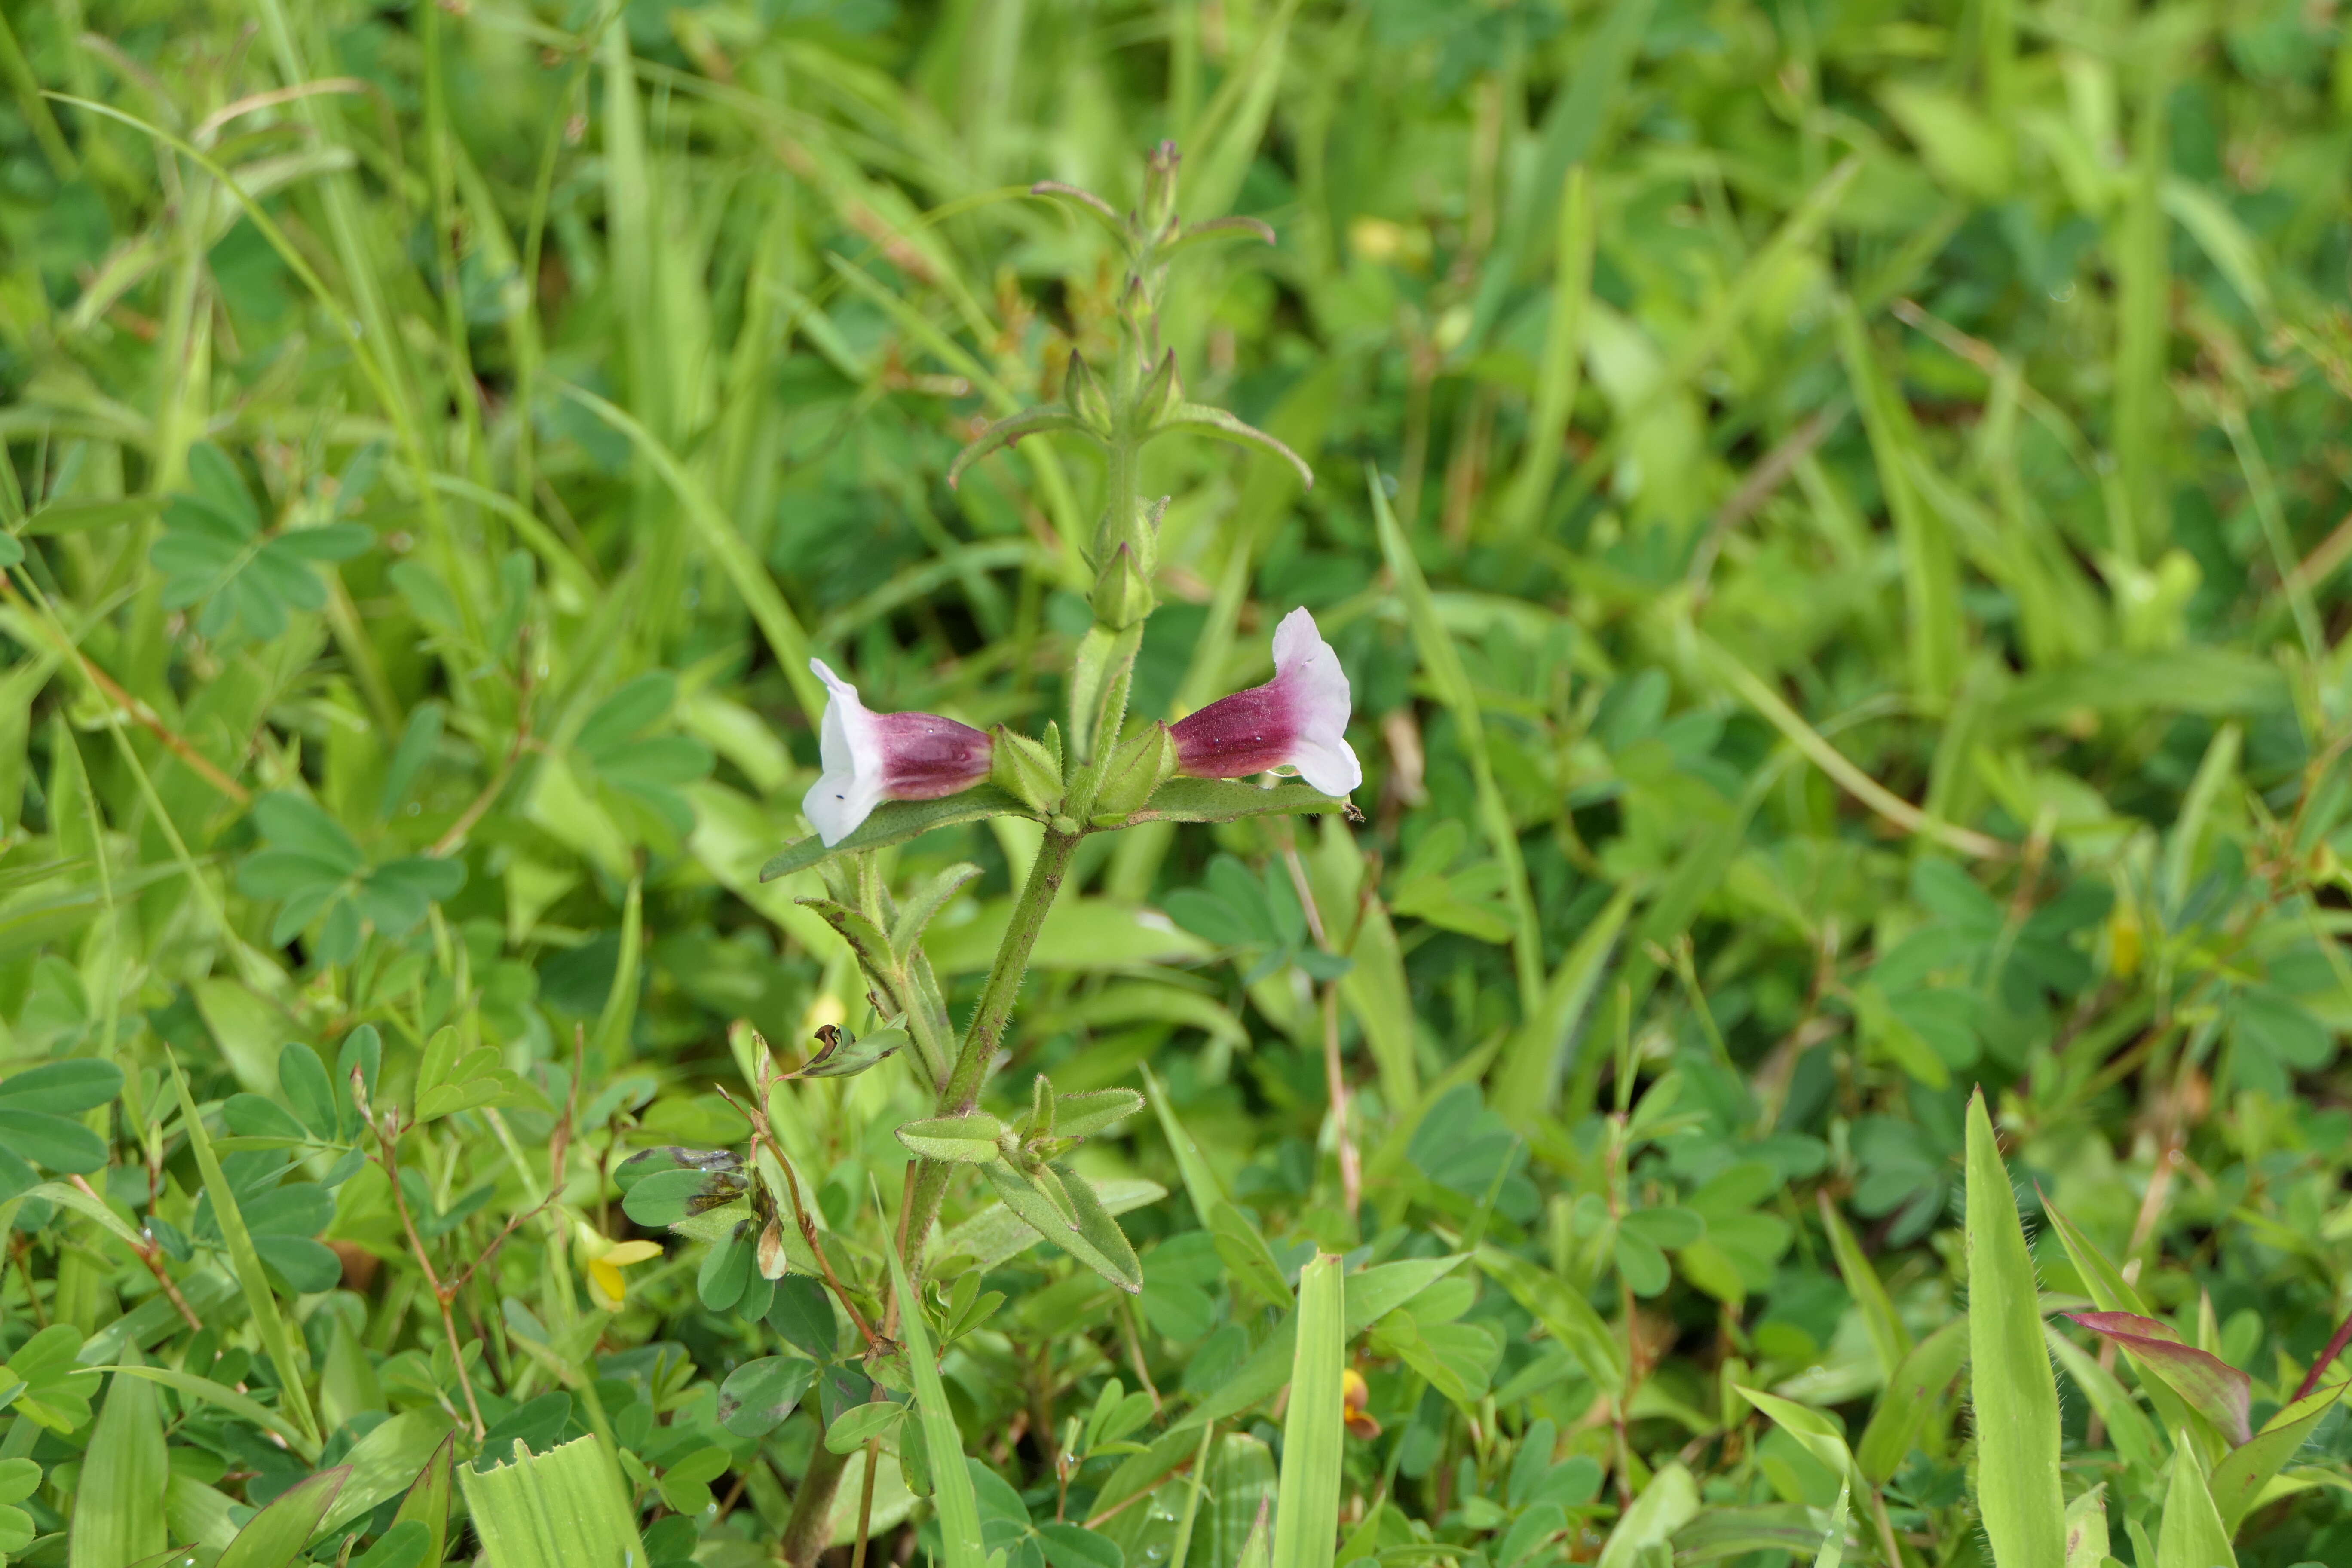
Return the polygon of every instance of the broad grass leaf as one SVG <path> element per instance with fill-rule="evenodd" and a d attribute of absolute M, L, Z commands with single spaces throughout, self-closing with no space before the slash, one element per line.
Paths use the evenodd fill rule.
<path fill-rule="evenodd" d="M 584 1436 L 537 1456 L 525 1452 L 486 1470 L 467 1466 L 458 1473 L 470 1517 L 488 1559 L 500 1568 L 639 1568 L 647 1562 L 629 1491 L 598 1439 Z"/>
<path fill-rule="evenodd" d="M 348 1466 L 318 1472 L 277 1497 L 247 1521 L 229 1548 L 223 1553 L 215 1568 L 289 1568 L 318 1528 L 352 1474 Z"/>
<path fill-rule="evenodd" d="M 2234 1532 L 2272 1479 L 2291 1461 L 2350 1384 L 2337 1382 L 2277 1411 L 2252 1438 L 2222 1458 L 2210 1473 L 2209 1489 L 2224 1529 Z"/>
<path fill-rule="evenodd" d="M 2195 1447 L 2185 1430 L 2176 1436 L 2171 1472 L 2158 1536 L 2155 1568 L 2236 1568 L 2237 1560 L 2227 1531 L 2218 1511 Z"/>
<path fill-rule="evenodd" d="M 2103 1568 L 2107 1559 L 2109 1542 L 2105 1497 L 2105 1485 L 2094 1487 L 2072 1500 L 2066 1510 L 2067 1530 L 2065 1568 Z"/>
<path fill-rule="evenodd" d="M 1272 1547 L 1272 1568 L 1330 1568 L 1336 1552 L 1344 1443 L 1343 1370 L 1346 1338 L 1342 1261 L 1335 1256 L 1318 1255 L 1303 1268 L 1299 1283 L 1297 1321 Z"/>
<path fill-rule="evenodd" d="M 897 1299 L 909 1304 L 902 1317 L 907 1363 L 923 1429 L 942 1542 L 942 1568 L 990 1568 L 982 1532 L 971 1468 L 964 1459 L 961 1437 L 940 1376 L 920 1302 L 896 1247 L 884 1249 Z"/>
<path fill-rule="evenodd" d="M 320 1526 L 329 1532 L 370 1512 L 391 1499 L 407 1494 L 397 1517 L 426 1525 L 428 1555 L 437 1564 L 445 1522 L 455 1436 L 448 1415 L 437 1407 L 402 1411 L 372 1429 L 342 1457 L 350 1477 Z M 442 1518 L 424 1519 L 436 1489 L 443 1510 Z"/>
<path fill-rule="evenodd" d="M 1966 1238 L 1970 1289 L 1971 1394 L 1977 1438 L 1978 1503 L 1997 1568 L 2064 1568 L 2064 1508 L 2060 1479 L 2060 1428 L 2055 1382 L 2043 1340 L 2037 1286 L 2012 1192 L 1980 1090 L 1969 1099 L 1966 1134 Z"/>
<path fill-rule="evenodd" d="M 166 1548 L 164 1496 L 170 1475 L 163 1417 L 153 1386 L 143 1379 L 117 1373 L 111 1381 L 81 1466 L 81 1477 L 68 1540 L 68 1568 L 121 1568 L 158 1553 Z"/>
<path fill-rule="evenodd" d="M 1598 1560 L 1598 1568 L 1640 1568 L 1648 1562 L 1643 1554 L 1654 1546 L 1663 1545 L 1699 1513 L 1699 1498 L 1696 1484 L 1689 1470 L 1678 1461 L 1671 1461 L 1658 1469 L 1612 1529 Z"/>

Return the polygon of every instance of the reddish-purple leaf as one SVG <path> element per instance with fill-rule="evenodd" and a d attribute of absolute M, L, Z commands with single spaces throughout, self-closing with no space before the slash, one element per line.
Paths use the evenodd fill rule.
<path fill-rule="evenodd" d="M 2157 1376 L 2196 1410 L 2213 1422 L 2233 1446 L 2245 1444 L 2252 1436 L 2250 1425 L 2251 1378 L 2210 1353 L 2186 1344 L 2173 1329 L 2159 1321 L 2129 1312 L 2104 1311 L 2063 1314 L 2121 1348 L 2144 1374 Z"/>

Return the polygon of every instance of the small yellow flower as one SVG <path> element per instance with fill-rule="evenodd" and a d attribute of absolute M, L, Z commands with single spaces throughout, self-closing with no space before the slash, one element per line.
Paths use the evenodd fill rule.
<path fill-rule="evenodd" d="M 1369 1388 L 1361 1375 L 1353 1368 L 1343 1369 L 1342 1387 L 1343 1422 L 1349 1433 L 1364 1441 L 1380 1436 L 1382 1429 L 1380 1423 L 1369 1414 Z"/>
<path fill-rule="evenodd" d="M 605 1311 L 618 1312 L 625 1300 L 625 1280 L 622 1270 L 627 1266 L 660 1258 L 664 1250 L 658 1244 L 642 1239 L 611 1244 L 599 1253 L 585 1259 L 592 1301 Z"/>

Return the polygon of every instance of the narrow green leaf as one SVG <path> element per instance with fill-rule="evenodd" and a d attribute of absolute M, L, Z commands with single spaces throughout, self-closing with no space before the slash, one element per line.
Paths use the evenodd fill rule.
<path fill-rule="evenodd" d="M 343 1457 L 349 1478 L 319 1528 L 331 1531 L 370 1511 L 390 1499 L 426 1483 L 437 1456 L 446 1455 L 454 1437 L 447 1414 L 436 1406 L 400 1412 L 373 1429 Z"/>
<path fill-rule="evenodd" d="M 1661 1468 L 1613 1527 L 1598 1561 L 1597 1568 L 1646 1568 L 1655 1558 L 1655 1552 L 1698 1514 L 1699 1497 L 1696 1484 L 1689 1470 L 1677 1459 Z"/>
<path fill-rule="evenodd" d="M 2210 1477 L 2210 1490 L 2225 1531 L 2234 1531 L 2269 1482 L 2292 1459 L 2349 1384 L 2342 1382 L 2318 1391 L 2276 1412 L 2258 1434 L 2221 1459 Z"/>
<path fill-rule="evenodd" d="M 983 783 L 956 795 L 928 801 L 885 801 L 840 843 L 829 847 L 814 835 L 792 844 L 763 865 L 758 879 L 763 883 L 811 868 L 833 856 L 898 844 L 937 828 L 957 826 L 997 816 L 1014 815 L 1035 818 L 1021 802 L 996 785 Z"/>
<path fill-rule="evenodd" d="M 163 1424 L 152 1386 L 142 1379 L 117 1375 L 111 1382 L 82 1462 L 81 1478 L 68 1538 L 68 1568 L 123 1568 L 160 1552 L 167 1547 L 164 1499 L 169 1475 Z"/>
<path fill-rule="evenodd" d="M 1503 874 L 1504 890 L 1514 918 L 1513 951 L 1522 1018 L 1534 1018 L 1540 1013 L 1544 988 L 1542 937 L 1514 819 L 1496 779 L 1480 707 L 1459 653 L 1438 612 L 1436 603 L 1403 530 L 1391 510 L 1381 475 L 1374 469 L 1368 473 L 1370 494 L 1384 559 L 1396 580 L 1421 664 L 1461 729 L 1460 747 L 1471 768 L 1483 826 Z"/>
<path fill-rule="evenodd" d="M 1969 1354 L 1969 1330 L 1965 1316 L 1948 1322 L 1912 1350 L 1881 1392 L 1856 1450 L 1856 1460 L 1865 1479 L 1874 1486 L 1884 1486 L 1901 1466 Z"/>
<path fill-rule="evenodd" d="M 1882 1281 L 1848 1226 L 1826 1192 L 1815 1195 L 1841 1275 L 1862 1316 L 1880 1363 L 1882 1375 L 1891 1382 L 1914 1345 Z"/>
<path fill-rule="evenodd" d="M 278 1413 L 250 1396 L 210 1379 L 174 1368 L 132 1363 L 122 1363 L 93 1368 L 88 1370 L 130 1376 L 173 1389 L 181 1395 L 212 1404 L 275 1435 L 307 1462 L 316 1463 L 320 1447 Z"/>
<path fill-rule="evenodd" d="M 511 1461 L 482 1471 L 468 1464 L 457 1472 L 467 1508 L 490 1568 L 643 1568 L 648 1560 L 636 1526 L 630 1491 L 598 1437 L 584 1436 L 534 1455 L 518 1439 Z"/>
<path fill-rule="evenodd" d="M 395 1515 L 395 1524 L 418 1523 L 428 1532 L 428 1546 L 418 1568 L 442 1568 L 448 1540 L 448 1520 L 453 1489 L 456 1437 L 454 1432 L 442 1442 L 414 1481 Z"/>
<path fill-rule="evenodd" d="M 190 1142 L 224 1241 L 266 1350 L 277 1372 L 282 1399 L 296 1426 L 314 1455 L 320 1436 L 305 1380 L 306 1364 L 278 1306 L 183 1071 L 173 1058 L 168 1063 Z"/>
<path fill-rule="evenodd" d="M 2034 1272 L 2009 1180 L 1979 1089 L 1969 1102 L 1966 1136 L 1966 1242 L 1970 1290 L 1969 1322 L 1979 1511 L 1997 1568 L 2064 1568 L 2064 1505 L 2060 1479 L 2060 1420 L 2055 1382 L 2043 1340 Z"/>
<path fill-rule="evenodd" d="M 287 1568 L 297 1560 L 350 1478 L 349 1466 L 320 1471 L 278 1495 L 251 1519 L 220 1558 L 215 1568 Z"/>
<path fill-rule="evenodd" d="M 2045 1198 L 2044 1210 L 2068 1257 L 2101 1312 L 2126 1312 L 2144 1319 L 2150 1315 L 2142 1298 L 2083 1231 Z M 2132 1347 L 2122 1346 L 2152 1405 L 2157 1418 L 2167 1431 L 2203 1426 L 2202 1420 L 2167 1381 L 2141 1364 Z"/>
<path fill-rule="evenodd" d="M 1301 1270 L 1297 1331 L 1272 1544 L 1272 1568 L 1332 1568 L 1337 1544 L 1344 1431 L 1344 1290 L 1341 1258 L 1320 1253 Z"/>
<path fill-rule="evenodd" d="M 2104 1486 L 2096 1486 L 2075 1497 L 2066 1510 L 2066 1547 L 2065 1568 L 2102 1568 L 2107 1558 L 2109 1543 Z"/>
<path fill-rule="evenodd" d="M 915 1388 L 916 1403 L 931 1471 L 942 1544 L 943 1568 L 989 1568 L 989 1555 L 982 1537 L 976 1496 L 959 1433 L 940 1374 L 919 1298 L 910 1285 L 906 1268 L 896 1247 L 884 1247 L 896 1297 L 900 1303 L 907 1365 Z"/>
<path fill-rule="evenodd" d="M 2195 1447 L 2185 1430 L 2177 1434 L 2169 1482 L 2158 1537 L 2156 1568 L 2237 1568 L 2229 1531 L 2221 1521 Z"/>

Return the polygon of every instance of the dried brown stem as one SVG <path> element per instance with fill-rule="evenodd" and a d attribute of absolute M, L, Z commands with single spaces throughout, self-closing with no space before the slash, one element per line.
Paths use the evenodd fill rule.
<path fill-rule="evenodd" d="M 479 1442 L 487 1431 L 474 1391 L 451 1307 L 458 1287 L 442 1281 L 410 1212 L 401 1185 L 395 1147 L 397 1135 L 396 1112 L 387 1111 L 376 1127 L 381 1159 L 405 1235 L 434 1296 L 443 1324 L 476 1440 Z"/>

